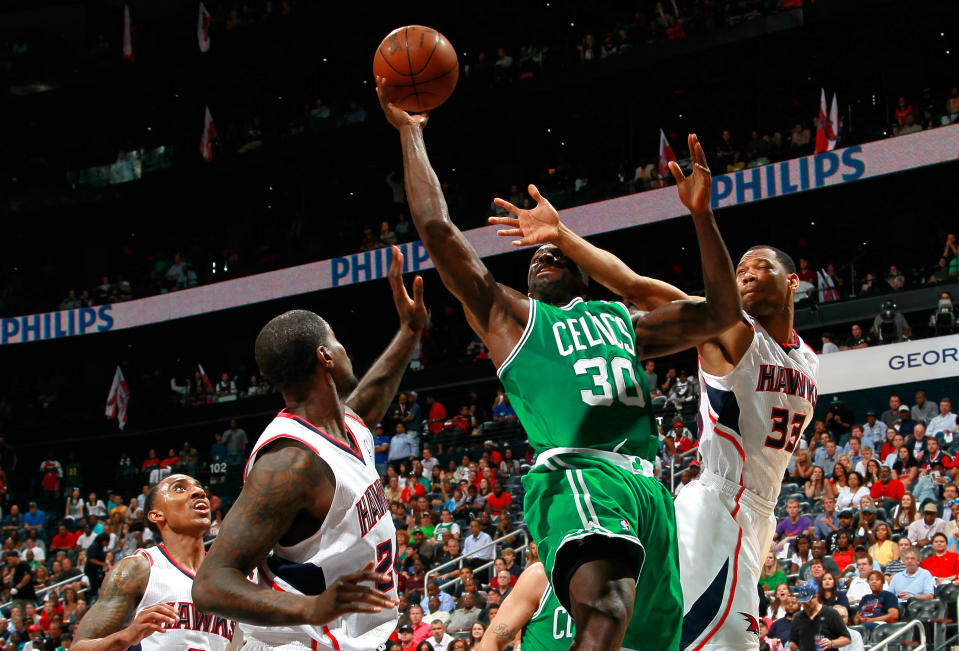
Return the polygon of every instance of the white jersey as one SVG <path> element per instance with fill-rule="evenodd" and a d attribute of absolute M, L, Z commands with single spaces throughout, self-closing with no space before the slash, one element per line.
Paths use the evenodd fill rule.
<path fill-rule="evenodd" d="M 770 502 L 776 502 L 788 462 L 805 428 L 812 420 L 817 397 L 818 356 L 793 330 L 794 344 L 780 344 L 754 319 L 746 314 L 747 321 L 754 331 L 753 339 L 744 356 L 730 373 L 722 378 L 700 371 L 702 433 L 700 441 L 703 468 L 741 486 Z"/>
<path fill-rule="evenodd" d="M 316 534 L 290 547 L 277 544 L 256 571 L 256 581 L 261 585 L 275 590 L 307 595 L 319 594 L 343 575 L 360 571 L 372 560 L 375 571 L 390 575 L 390 581 L 373 586 L 396 600 L 397 590 L 394 569 L 396 550 L 396 532 L 383 486 L 374 464 L 373 436 L 365 425 L 350 414 L 345 415 L 351 444 L 345 444 L 304 420 L 284 410 L 270 423 L 256 442 L 244 471 L 244 479 L 252 469 L 261 449 L 277 439 L 286 438 L 298 441 L 321 457 L 332 469 L 336 482 L 334 496 L 327 516 Z M 373 649 L 391 634 L 398 619 L 398 611 L 394 608 L 375 613 L 353 613 L 322 626 L 265 627 L 241 625 L 245 636 L 270 646 L 293 645 L 347 651 Z"/>
<path fill-rule="evenodd" d="M 195 576 L 174 560 L 162 544 L 148 549 L 139 549 L 134 554 L 146 557 L 150 563 L 150 573 L 147 586 L 136 610 L 136 615 L 148 607 L 162 602 L 170 604 L 177 612 L 177 622 L 162 632 L 149 635 L 140 642 L 143 651 L 200 649 L 206 651 L 225 651 L 233 638 L 237 623 L 226 618 L 198 611 L 194 606 L 191 593 Z"/>

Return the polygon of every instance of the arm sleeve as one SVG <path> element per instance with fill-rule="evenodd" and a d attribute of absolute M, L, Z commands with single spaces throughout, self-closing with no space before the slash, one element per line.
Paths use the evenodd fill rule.
<path fill-rule="evenodd" d="M 934 580 L 931 574 L 926 569 L 926 573 L 923 581 L 922 594 L 935 594 L 935 589 Z"/>

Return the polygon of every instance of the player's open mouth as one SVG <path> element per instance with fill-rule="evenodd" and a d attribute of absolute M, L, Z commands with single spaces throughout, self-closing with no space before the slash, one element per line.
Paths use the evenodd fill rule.
<path fill-rule="evenodd" d="M 193 509 L 199 512 L 206 514 L 210 513 L 210 507 L 208 502 L 204 501 L 199 501 L 193 505 Z"/>

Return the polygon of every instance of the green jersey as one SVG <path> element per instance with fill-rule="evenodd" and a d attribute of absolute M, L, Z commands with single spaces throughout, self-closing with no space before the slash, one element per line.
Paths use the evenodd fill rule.
<path fill-rule="evenodd" d="M 568 648 L 575 635 L 575 625 L 572 618 L 560 603 L 551 586 L 547 585 L 546 589 L 536 611 L 522 630 L 521 647 L 523 651 L 551 651 Z"/>
<path fill-rule="evenodd" d="M 565 307 L 557 307 L 530 298 L 529 321 L 519 342 L 498 370 L 498 374 L 536 454 L 556 448 L 589 448 L 615 452 L 653 460 L 658 449 L 658 437 L 645 375 L 636 356 L 635 336 L 627 309 L 621 302 L 586 301 L 576 298 Z"/>

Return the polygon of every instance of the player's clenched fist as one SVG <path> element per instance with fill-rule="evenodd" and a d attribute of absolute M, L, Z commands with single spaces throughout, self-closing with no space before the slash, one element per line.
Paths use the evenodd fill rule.
<path fill-rule="evenodd" d="M 391 576 L 372 571 L 373 564 L 371 561 L 361 572 L 345 575 L 339 578 L 322 593 L 316 596 L 313 601 L 308 623 L 315 625 L 325 624 L 349 613 L 378 613 L 384 608 L 394 608 L 398 603 L 386 594 L 360 583 L 389 581 Z"/>

